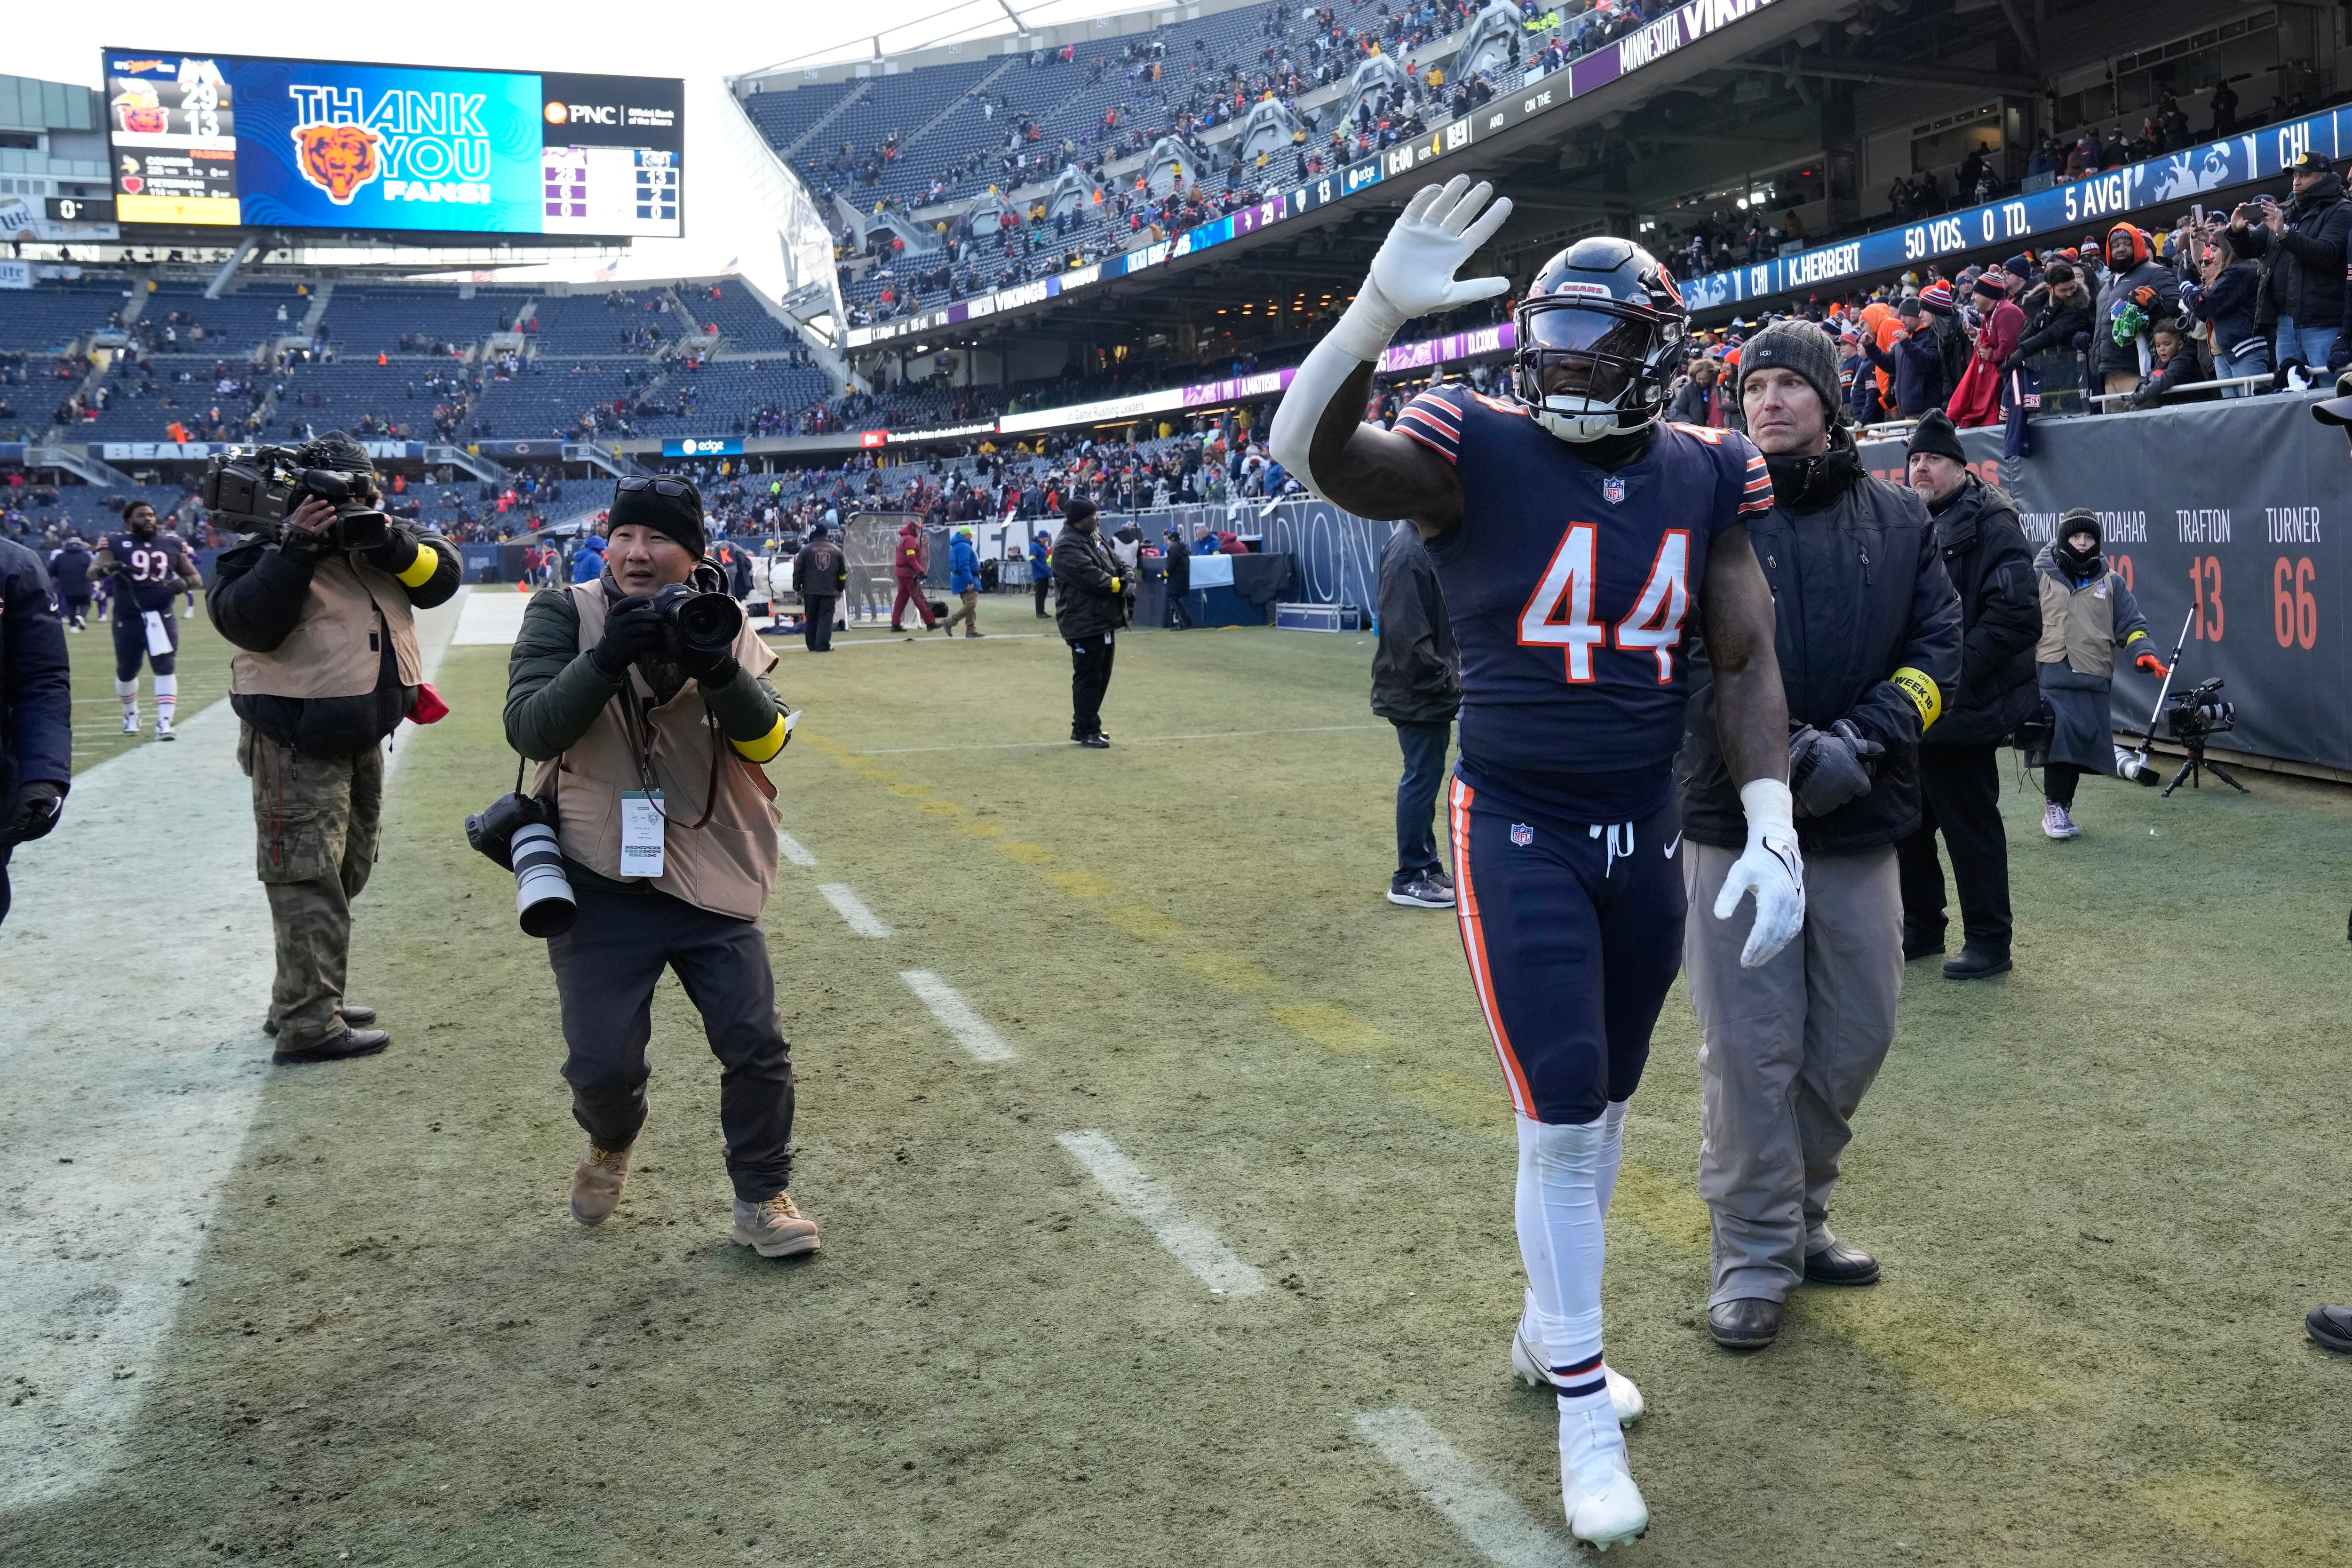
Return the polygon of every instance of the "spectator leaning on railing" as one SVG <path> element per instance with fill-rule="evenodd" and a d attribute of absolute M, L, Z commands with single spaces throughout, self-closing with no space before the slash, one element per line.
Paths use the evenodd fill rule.
<path fill-rule="evenodd" d="M 2110 232 L 2105 245 L 2109 277 L 2098 294 L 2093 334 L 2093 367 L 2100 393 L 2133 393 L 2152 365 L 2152 345 L 2147 330 L 2155 321 L 2176 315 L 2179 282 L 2171 270 L 2156 259 L 2148 237 L 2130 224 L 2116 224 Z M 2144 320 L 2136 331 L 2123 331 L 2131 324 L 2124 312 L 2136 308 Z"/>

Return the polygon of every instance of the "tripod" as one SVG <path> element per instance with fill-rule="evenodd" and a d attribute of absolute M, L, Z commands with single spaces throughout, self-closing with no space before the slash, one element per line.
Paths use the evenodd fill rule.
<path fill-rule="evenodd" d="M 2187 752 L 2187 759 L 2160 794 L 2159 798 L 2168 798 L 2186 779 L 2192 788 L 2200 788 L 2199 775 L 2202 773 L 2209 773 L 2239 793 L 2250 793 L 2220 764 L 2211 762 L 2205 757 L 2205 736 L 2201 733 L 2178 738 Z"/>

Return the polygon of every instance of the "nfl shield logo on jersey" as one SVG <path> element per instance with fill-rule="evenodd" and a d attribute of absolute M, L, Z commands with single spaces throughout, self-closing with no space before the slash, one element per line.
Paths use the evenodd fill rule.
<path fill-rule="evenodd" d="M 1604 479 L 1602 486 L 1603 499 L 1612 505 L 1622 503 L 1625 496 L 1625 486 L 1622 477 L 1611 476 Z"/>
<path fill-rule="evenodd" d="M 1509 837 L 1515 846 L 1525 847 L 1531 843 L 1533 837 L 1532 828 L 1528 825 L 1520 823 L 1510 826 Z"/>

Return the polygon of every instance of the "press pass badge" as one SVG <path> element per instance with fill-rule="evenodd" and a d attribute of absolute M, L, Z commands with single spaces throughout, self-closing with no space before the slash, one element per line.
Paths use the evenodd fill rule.
<path fill-rule="evenodd" d="M 619 869 L 623 877 L 657 879 L 664 873 L 666 817 L 662 815 L 663 793 L 635 791 L 622 794 L 622 837 Z"/>
<path fill-rule="evenodd" d="M 150 610 L 142 613 L 147 647 L 150 656 L 167 656 L 173 652 L 170 630 L 164 621 L 163 612 Z"/>

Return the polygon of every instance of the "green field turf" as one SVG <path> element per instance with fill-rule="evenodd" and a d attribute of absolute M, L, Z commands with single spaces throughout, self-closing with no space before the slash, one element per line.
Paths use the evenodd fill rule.
<path fill-rule="evenodd" d="M 132 746 L 156 743 L 152 672 L 142 660 L 138 677 L 141 732 L 135 736 L 122 734 L 121 700 L 114 691 L 115 656 L 111 624 L 92 617 L 82 631 L 67 633 L 74 702 L 73 765 L 77 773 Z M 199 594 L 195 615 L 178 619 L 180 648 L 177 663 L 179 713 L 184 720 L 227 695 L 232 648 L 211 625 Z"/>
<path fill-rule="evenodd" d="M 1410 1405 L 1491 1481 L 1560 1535 L 1551 1401 L 1511 1384 L 1506 1351 L 1519 1303 L 1509 1113 L 1449 916 L 1387 905 L 1396 745 L 1367 707 L 1364 639 L 1251 631 L 1134 636 L 1121 642 L 1103 753 L 1067 747 L 1067 651 L 1048 637 L 786 653 L 776 681 L 809 718 L 772 775 L 814 869 L 785 866 L 766 922 L 801 1080 L 799 1200 L 826 1228 L 821 1255 L 776 1265 L 728 1244 L 713 1064 L 675 986 L 656 999 L 653 1112 L 623 1208 L 594 1232 L 564 1215 L 574 1129 L 544 955 L 514 930 L 510 880 L 465 848 L 458 822 L 512 782 L 498 724 L 504 649 L 453 648 L 438 682 L 457 710 L 404 759 L 357 942 L 353 998 L 380 1006 L 396 1044 L 378 1059 L 273 1074 L 118 1468 L 76 1494 L 0 1517 L 0 1560 L 14 1563 L 1476 1564 L 1484 1561 L 1353 1429 L 1359 1413 Z M 1609 1357 L 1649 1398 L 1630 1451 L 1654 1519 L 1639 1563 L 2321 1564 L 2352 1561 L 2352 1365 L 2309 1346 L 2298 1320 L 2315 1300 L 2352 1296 L 2352 1121 L 2344 1089 L 2352 795 L 2260 775 L 2252 797 L 2085 784 L 2080 842 L 2052 846 L 2011 775 L 2018 972 L 1965 987 L 1914 964 L 1889 1064 L 1860 1115 L 1834 1220 L 1887 1269 L 1875 1290 L 1800 1293 L 1779 1346 L 1738 1359 L 1706 1341 L 1694 1024 L 1679 987 L 1662 1017 L 1610 1225 Z M 1055 1142 L 1081 1130 L 1107 1134 L 1271 1283 L 1254 1296 L 1213 1298 Z M 1013 1060 L 976 1065 L 899 982 L 903 970 L 935 971 L 1013 1046 Z M 894 934 L 857 939 L 814 889 L 846 883 Z M 1034 631 L 1025 601 L 991 602 L 988 626 Z"/>

